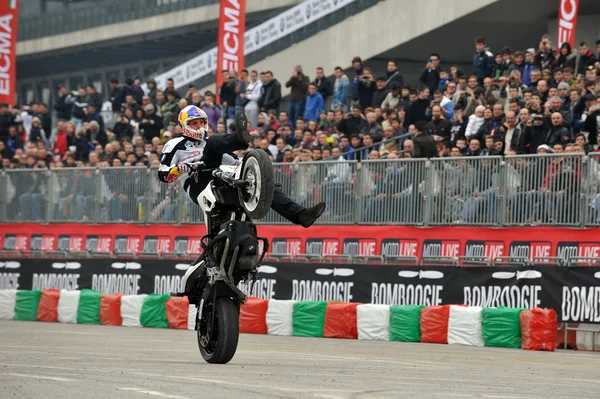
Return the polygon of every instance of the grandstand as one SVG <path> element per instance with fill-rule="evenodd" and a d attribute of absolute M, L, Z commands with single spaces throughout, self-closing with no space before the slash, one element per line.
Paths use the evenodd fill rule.
<path fill-rule="evenodd" d="M 2 110 L 0 133 L 0 222 L 5 223 L 0 239 L 5 254 L 28 256 L 46 252 L 61 256 L 190 256 L 198 252 L 198 234 L 188 232 L 190 226 L 203 223 L 203 214 L 178 185 L 165 185 L 156 178 L 165 141 L 179 134 L 175 116 L 187 104 L 199 105 L 209 113 L 210 135 L 228 133 L 228 109 L 245 108 L 259 136 L 250 146 L 267 151 L 275 164 L 276 178 L 287 194 L 304 207 L 325 200 L 328 209 L 317 225 L 339 226 L 337 239 L 320 226 L 302 233 L 297 228 L 281 229 L 288 222 L 273 211 L 260 223 L 274 243 L 273 257 L 310 261 L 433 262 L 501 264 L 504 258 L 513 263 L 566 262 L 580 258 L 589 263 L 600 243 L 582 247 L 576 238 L 600 226 L 600 73 L 596 2 L 581 0 L 576 45 L 573 49 L 556 49 L 557 8 L 548 1 L 481 0 L 429 1 L 359 0 L 336 3 L 339 8 L 247 53 L 246 69 L 260 73 L 242 77 L 242 70 L 216 93 L 214 64 L 201 75 L 191 76 L 189 71 L 166 88 L 166 79 L 184 62 L 207 56 L 216 47 L 218 2 L 211 0 L 160 1 L 37 1 L 20 15 L 18 48 L 18 107 Z M 248 2 L 247 31 L 261 26 L 307 4 L 298 0 Z M 249 104 L 231 88 L 241 82 L 242 94 L 249 83 L 262 85 L 261 98 Z M 78 223 L 98 225 L 97 232 L 69 232 Z M 64 227 L 39 233 L 22 223 Z M 298 64 L 307 78 L 296 85 L 292 75 Z M 162 237 L 144 228 L 175 226 Z M 162 128 L 148 127 L 150 117 L 160 121 Z M 316 82 L 315 93 L 308 95 L 308 82 Z M 344 228 L 349 225 L 361 225 L 357 233 Z M 316 78 L 316 67 L 323 67 L 323 77 Z M 214 101 L 232 98 L 227 107 Z M 453 248 L 454 231 L 461 236 Z M 159 87 L 145 85 L 155 78 Z M 441 6 L 446 12 L 429 15 Z M 477 36 L 481 47 L 475 56 Z"/>

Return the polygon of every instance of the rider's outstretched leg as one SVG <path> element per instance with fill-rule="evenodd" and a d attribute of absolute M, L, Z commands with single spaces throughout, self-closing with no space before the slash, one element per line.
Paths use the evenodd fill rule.
<path fill-rule="evenodd" d="M 273 201 L 271 207 L 274 210 L 279 214 L 290 221 L 295 224 L 299 224 L 306 228 L 310 227 L 322 214 L 325 209 L 325 203 L 322 202 L 310 208 L 306 208 L 296 203 L 282 192 L 282 191 L 276 188 L 274 191 Z"/>

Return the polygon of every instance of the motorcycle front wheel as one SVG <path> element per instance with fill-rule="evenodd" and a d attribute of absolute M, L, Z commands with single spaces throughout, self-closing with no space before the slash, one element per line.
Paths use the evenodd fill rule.
<path fill-rule="evenodd" d="M 247 187 L 239 190 L 239 200 L 251 219 L 256 220 L 263 218 L 266 216 L 272 204 L 274 191 L 274 173 L 272 163 L 266 152 L 259 150 L 251 150 L 245 157 L 243 163 L 241 177 L 239 177 L 249 183 Z"/>
<path fill-rule="evenodd" d="M 199 349 L 204 360 L 209 363 L 216 364 L 227 364 L 233 357 L 237 348 L 239 336 L 239 309 L 235 301 L 228 297 L 217 297 L 215 302 L 211 302 L 205 303 L 202 312 L 200 323 L 200 327 L 197 333 Z M 214 319 L 212 315 L 214 311 Z"/>

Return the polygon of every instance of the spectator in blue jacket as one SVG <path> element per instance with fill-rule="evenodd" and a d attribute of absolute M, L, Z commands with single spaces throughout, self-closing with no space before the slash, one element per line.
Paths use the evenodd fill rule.
<path fill-rule="evenodd" d="M 324 100 L 322 96 L 318 91 L 317 86 L 313 83 L 311 83 L 308 88 L 308 95 L 306 99 L 305 110 L 304 118 L 307 122 L 312 120 L 319 121 L 320 119 L 320 114 L 324 109 Z"/>
<path fill-rule="evenodd" d="M 475 38 L 476 53 L 473 58 L 473 64 L 472 68 L 473 75 L 477 76 L 481 84 L 483 84 L 483 78 L 490 76 L 492 69 L 494 65 L 494 56 L 487 52 L 485 48 L 485 39 L 480 36 Z"/>
<path fill-rule="evenodd" d="M 362 61 L 360 57 L 353 57 L 352 63 L 355 72 L 352 83 L 352 105 L 359 102 L 360 98 L 359 88 L 361 79 L 363 75 L 364 71 L 364 66 Z"/>
<path fill-rule="evenodd" d="M 91 103 L 88 104 L 88 105 L 86 114 L 84 120 L 85 121 L 89 122 L 94 121 L 98 122 L 99 126 L 101 130 L 104 130 L 105 126 L 104 125 L 104 120 L 102 116 L 98 111 L 95 104 Z"/>
<path fill-rule="evenodd" d="M 350 87 L 350 82 L 348 78 L 344 73 L 343 69 L 339 66 L 335 68 L 335 74 L 336 78 L 334 86 L 334 90 L 332 106 L 332 110 L 336 110 L 341 107 L 344 114 L 348 111 L 348 95 Z"/>

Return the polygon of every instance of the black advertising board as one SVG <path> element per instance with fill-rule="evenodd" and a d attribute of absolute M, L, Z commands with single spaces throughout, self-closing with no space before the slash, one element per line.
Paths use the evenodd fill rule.
<path fill-rule="evenodd" d="M 539 307 L 555 309 L 560 321 L 588 323 L 600 323 L 600 267 L 561 267 L 540 265 L 535 267 L 431 267 L 372 265 L 270 263 L 261 266 L 258 281 L 252 286 L 252 295 L 266 299 L 280 299 L 353 302 L 384 304 L 418 304 L 423 305 L 466 304 L 471 306 L 494 307 L 502 306 L 525 308 Z M 119 261 L 108 259 L 52 260 L 48 259 L 0 260 L 0 289 L 42 289 L 49 288 L 73 290 L 88 288 L 108 293 L 138 294 L 147 293 L 167 293 L 179 290 L 181 279 L 188 265 L 183 261 L 153 260 Z M 250 287 L 242 285 L 244 291 L 250 295 Z"/>

